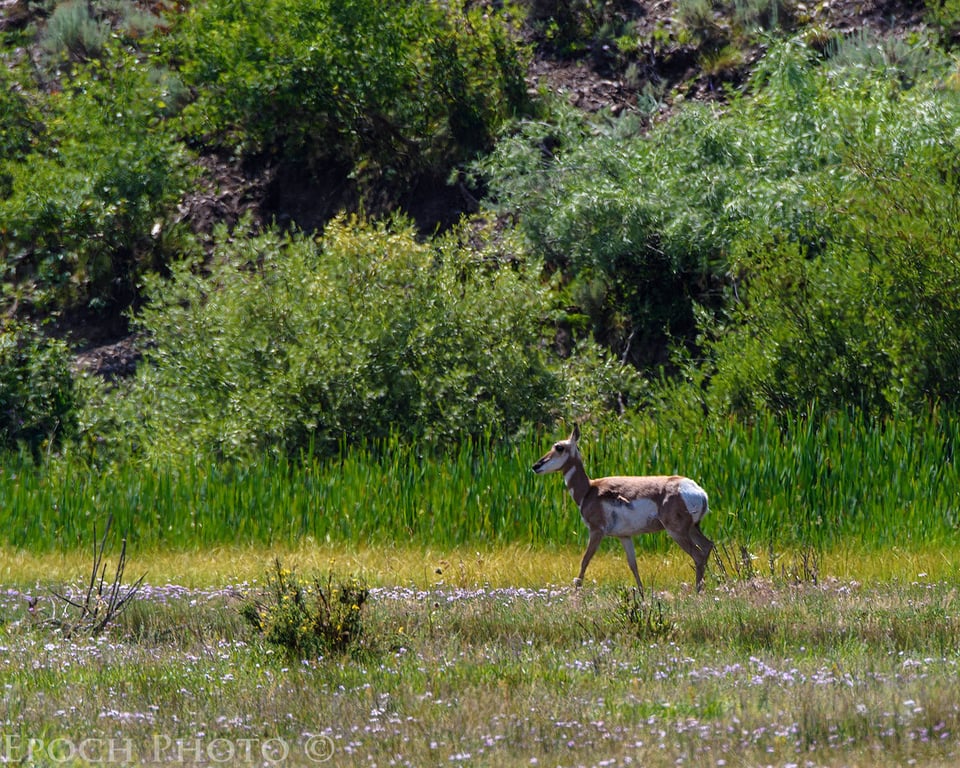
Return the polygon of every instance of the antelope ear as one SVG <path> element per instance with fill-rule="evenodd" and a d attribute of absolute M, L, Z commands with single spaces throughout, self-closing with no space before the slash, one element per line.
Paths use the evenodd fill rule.
<path fill-rule="evenodd" d="M 571 434 L 570 438 L 569 438 L 571 442 L 575 443 L 579 440 L 580 434 L 579 425 L 575 424 L 573 431 Z"/>

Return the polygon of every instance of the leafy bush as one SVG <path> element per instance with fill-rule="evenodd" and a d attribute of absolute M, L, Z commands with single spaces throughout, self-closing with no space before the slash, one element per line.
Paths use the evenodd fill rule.
<path fill-rule="evenodd" d="M 601 418 L 608 414 L 622 414 L 642 402 L 649 395 L 649 385 L 634 367 L 616 359 L 592 339 L 584 339 L 579 342 L 568 356 L 559 361 L 556 367 L 563 384 L 564 394 L 555 408 L 558 420 L 582 420 L 588 418 Z"/>
<path fill-rule="evenodd" d="M 925 0 L 924 4 L 926 8 L 928 18 L 935 27 L 939 28 L 946 37 L 948 41 L 955 44 L 960 34 L 960 0 Z"/>
<path fill-rule="evenodd" d="M 93 2 L 85 0 L 69 0 L 65 2 L 51 2 L 53 9 L 39 33 L 39 45 L 46 55 L 46 63 L 53 69 L 66 63 L 85 62 L 101 57 L 110 46 L 111 38 L 121 38 L 126 42 L 133 42 L 155 30 L 160 23 L 160 19 L 144 7 L 131 0 L 100 0 Z"/>
<path fill-rule="evenodd" d="M 24 446 L 35 454 L 58 445 L 75 430 L 79 403 L 66 346 L 61 342 L 43 337 L 35 328 L 27 325 L 5 322 L 0 327 L 0 448 L 8 449 Z"/>
<path fill-rule="evenodd" d="M 311 583 L 305 583 L 294 573 L 283 567 L 278 559 L 269 580 L 265 601 L 246 602 L 241 613 L 267 641 L 278 646 L 295 659 L 308 659 L 322 657 L 328 654 L 342 654 L 360 644 L 363 634 L 362 609 L 370 591 L 356 580 L 335 585 L 332 572 L 324 585 L 317 577 Z"/>
<path fill-rule="evenodd" d="M 13 73 L 6 67 L 0 67 L 0 141 L 0 162 L 21 157 L 29 150 L 30 141 L 36 130 L 35 124 L 36 116 L 29 99 L 24 95 Z M 0 188 L 0 198 L 10 192 Z"/>
<path fill-rule="evenodd" d="M 792 26 L 797 4 L 791 0 L 677 0 L 677 21 L 686 32 L 708 49 L 721 47 L 730 41 L 745 47 L 763 31 L 771 32 Z"/>
<path fill-rule="evenodd" d="M 717 370 L 710 383 L 709 398 L 712 409 L 750 416 L 767 409 L 779 414 L 793 414 L 815 401 L 820 409 L 831 410 L 855 406 L 870 411 L 885 407 L 885 393 L 891 366 L 887 328 L 891 320 L 888 307 L 878 299 L 867 260 L 831 249 L 814 257 L 794 243 L 758 241 L 750 269 L 753 276 L 734 315 L 736 321 L 714 346 Z"/>
<path fill-rule="evenodd" d="M 571 325 L 584 313 L 598 340 L 640 365 L 662 365 L 672 344 L 686 346 L 679 358 L 701 355 L 705 334 L 730 334 L 713 347 L 717 369 L 710 405 L 749 414 L 768 407 L 783 413 L 816 399 L 825 407 L 853 405 L 883 410 L 892 406 L 898 390 L 914 402 L 927 396 L 952 397 L 952 385 L 934 384 L 936 377 L 953 370 L 952 317 L 953 256 L 957 251 L 951 232 L 952 137 L 958 127 L 957 94 L 935 77 L 949 73 L 943 54 L 897 47 L 880 56 L 862 50 L 865 38 L 834 49 L 826 60 L 797 39 L 772 46 L 751 79 L 752 98 L 734 99 L 722 112 L 712 106 L 686 105 L 668 122 L 642 134 L 627 120 L 591 122 L 561 111 L 553 124 L 530 123 L 502 142 L 478 170 L 486 174 L 495 204 L 516 215 L 532 249 L 567 280 L 572 301 Z M 906 348 L 926 349 L 925 363 L 910 364 Z M 891 365 L 903 381 L 924 378 L 924 384 L 893 386 Z M 697 400 L 709 385 L 702 375 L 694 375 Z M 898 295 L 883 283 L 898 273 Z M 938 161 L 925 157 L 936 147 Z"/>
<path fill-rule="evenodd" d="M 715 345 L 717 372 L 710 387 L 714 407 L 750 414 L 766 408 L 782 414 L 816 402 L 821 409 L 855 406 L 875 415 L 928 407 L 931 402 L 960 403 L 960 238 L 960 213 L 955 205 L 958 171 L 954 138 L 960 123 L 960 97 L 934 83 L 861 105 L 855 120 L 865 128 L 849 135 L 842 172 L 824 176 L 820 187 L 808 195 L 830 234 L 829 240 L 803 245 L 788 230 L 742 239 L 738 246 L 737 269 L 748 278 L 730 325 Z M 881 95 L 890 89 L 889 79 L 857 84 Z M 852 111 L 855 99 L 835 99 L 841 108 Z M 834 96 L 843 96 L 845 88 L 833 78 Z"/>
<path fill-rule="evenodd" d="M 686 105 L 674 118 L 646 133 L 630 118 L 594 122 L 565 110 L 559 113 L 554 124 L 529 123 L 501 143 L 490 157 L 478 164 L 498 208 L 516 213 L 532 248 L 555 269 L 564 271 L 573 283 L 575 304 L 588 314 L 595 336 L 621 356 L 629 348 L 631 360 L 644 367 L 663 364 L 670 340 L 692 343 L 696 335 L 695 306 L 699 302 L 716 308 L 721 302 L 731 245 L 746 229 L 784 227 L 818 238 L 818 221 L 804 198 L 803 179 L 837 157 L 844 126 L 820 132 L 816 101 L 809 98 L 807 79 L 780 75 L 789 68 L 802 72 L 814 55 L 799 45 L 776 48 L 756 76 L 785 102 L 772 112 L 746 101 L 735 101 L 722 116 L 715 105 Z M 811 123 L 801 131 L 780 121 L 802 121 Z"/>
<path fill-rule="evenodd" d="M 436 443 L 515 431 L 525 420 L 543 417 L 561 390 L 540 349 L 540 324 L 549 312 L 549 297 L 533 269 L 499 262 L 493 253 L 461 246 L 455 234 L 432 243 L 420 243 L 407 223 L 370 223 L 342 218 L 331 223 L 319 244 L 302 235 L 285 236 L 273 231 L 248 238 L 219 231 L 208 275 L 185 264 L 175 267 L 172 282 L 152 281 L 153 300 L 139 319 L 150 340 L 141 377 L 126 400 L 145 416 L 146 449 L 157 453 L 211 451 L 218 455 L 241 456 L 266 449 L 293 451 L 313 445 L 320 451 L 335 449 L 339 442 L 379 438 L 395 432 Z"/>
<path fill-rule="evenodd" d="M 30 129 L 33 142 L 28 152 L 20 135 L 9 134 L 13 150 L 0 159 L 0 177 L 6 178 L 6 196 L 0 196 L 0 257 L 22 304 L 44 312 L 83 311 L 114 320 L 133 302 L 141 273 L 162 263 L 168 249 L 181 245 L 169 220 L 188 176 L 186 150 L 166 132 L 160 119 L 166 107 L 165 94 L 152 71 L 129 53 L 113 47 L 103 52 L 103 59 L 78 68 L 59 91 L 37 105 Z"/>
<path fill-rule="evenodd" d="M 532 249 L 570 280 L 574 305 L 587 315 L 593 334 L 619 356 L 629 350 L 629 360 L 644 367 L 663 364 L 670 339 L 692 342 L 696 334 L 695 303 L 719 304 L 731 243 L 747 226 L 780 225 L 812 218 L 796 182 L 797 164 L 817 162 L 804 154 L 809 147 L 783 147 L 781 127 L 745 120 L 721 119 L 714 107 L 690 105 L 669 122 L 645 135 L 628 119 L 592 124 L 570 114 L 561 114 L 555 129 L 541 123 L 526 124 L 516 136 L 504 140 L 479 168 L 488 180 L 492 198 L 500 209 L 515 213 Z"/>
<path fill-rule="evenodd" d="M 520 0 L 520 4 L 525 7 L 530 27 L 536 35 L 561 55 L 580 53 L 584 48 L 591 47 L 594 51 L 603 50 L 626 25 L 627 18 L 637 12 L 627 0 Z"/>
<path fill-rule="evenodd" d="M 177 37 L 184 78 L 200 92 L 190 112 L 196 132 L 217 137 L 246 156 L 268 154 L 315 169 L 326 163 L 352 173 L 360 182 L 380 180 L 387 188 L 426 170 L 435 172 L 486 147 L 503 121 L 525 107 L 526 93 L 521 61 L 509 27 L 500 15 L 481 5 L 420 0 L 405 2 L 307 0 L 215 0 L 194 6 L 182 19 Z"/>

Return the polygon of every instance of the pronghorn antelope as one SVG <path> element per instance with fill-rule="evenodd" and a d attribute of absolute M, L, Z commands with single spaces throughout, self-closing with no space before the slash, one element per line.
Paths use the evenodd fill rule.
<path fill-rule="evenodd" d="M 700 522 L 709 509 L 707 493 L 694 481 L 682 476 L 617 476 L 591 480 L 586 473 L 577 445 L 580 434 L 576 425 L 569 438 L 555 443 L 551 450 L 533 465 L 534 472 L 541 474 L 562 471 L 568 489 L 589 529 L 589 540 L 575 584 L 581 586 L 588 565 L 604 537 L 613 536 L 619 539 L 625 551 L 629 566 L 641 591 L 642 586 L 637 567 L 632 536 L 664 530 L 693 558 L 696 568 L 696 588 L 701 591 L 706 566 L 713 544 L 700 530 Z"/>

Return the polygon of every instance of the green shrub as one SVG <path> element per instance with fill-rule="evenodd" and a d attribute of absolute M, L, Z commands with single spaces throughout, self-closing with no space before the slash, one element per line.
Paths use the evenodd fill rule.
<path fill-rule="evenodd" d="M 58 93 L 51 94 L 35 111 L 30 151 L 24 151 L 21 136 L 15 143 L 19 152 L 0 160 L 0 175 L 6 179 L 7 195 L 0 198 L 0 255 L 8 272 L 13 272 L 23 304 L 45 312 L 79 311 L 114 320 L 135 300 L 141 273 L 164 262 L 168 250 L 181 245 L 171 220 L 189 174 L 185 149 L 167 132 L 161 117 L 166 109 L 165 94 L 151 70 L 129 53 L 113 47 L 103 52 L 103 59 L 77 68 Z"/>
<path fill-rule="evenodd" d="M 631 363 L 654 367 L 663 363 L 671 339 L 692 343 L 696 335 L 695 304 L 719 305 L 732 240 L 748 226 L 792 225 L 812 216 L 796 183 L 796 170 L 782 156 L 801 161 L 801 148 L 784 147 L 780 127 L 744 120 L 722 119 L 711 106 L 690 105 L 664 125 L 645 135 L 628 119 L 594 124 L 562 112 L 554 129 L 539 122 L 524 125 L 518 135 L 504 140 L 480 167 L 498 209 L 515 213 L 532 250 L 570 281 L 574 305 L 587 316 L 591 332 L 619 357 L 629 350 Z"/>
<path fill-rule="evenodd" d="M 534 269 L 499 262 L 494 254 L 460 245 L 455 234 L 432 243 L 419 242 L 408 223 L 370 223 L 342 218 L 331 223 L 319 243 L 301 235 L 284 236 L 272 231 L 250 238 L 220 230 L 208 274 L 201 274 L 186 263 L 174 268 L 172 281 L 152 281 L 153 300 L 139 319 L 150 341 L 141 378 L 128 398 L 145 417 L 146 450 L 157 453 L 211 451 L 218 455 L 242 456 L 266 449 L 291 452 L 313 445 L 319 451 L 335 450 L 339 442 L 381 438 L 395 432 L 435 443 L 513 432 L 525 421 L 545 416 L 561 390 L 540 349 L 540 326 L 549 311 L 549 295 Z"/>
<path fill-rule="evenodd" d="M 661 599 L 654 597 L 646 597 L 642 592 L 635 589 L 627 589 L 620 592 L 617 608 L 616 619 L 621 622 L 627 635 L 648 643 L 667 639 L 675 630 L 675 624 L 664 615 L 664 606 Z"/>
<path fill-rule="evenodd" d="M 526 97 L 523 67 L 511 31 L 501 15 L 483 6 L 422 0 L 403 2 L 308 0 L 214 0 L 194 6 L 178 25 L 177 52 L 186 82 L 200 93 L 189 113 L 194 130 L 236 149 L 245 156 L 268 155 L 315 170 L 329 164 L 351 174 L 363 186 L 375 181 L 394 192 L 418 173 L 440 171 L 488 146 L 503 121 L 525 107 Z"/>
<path fill-rule="evenodd" d="M 356 580 L 334 584 L 333 573 L 329 575 L 325 584 L 317 577 L 310 583 L 305 583 L 293 572 L 283 567 L 278 559 L 268 580 L 268 585 L 262 600 L 246 603 L 241 610 L 243 615 L 267 642 L 278 646 L 293 658 L 300 660 L 321 658 L 329 654 L 342 654 L 359 645 L 363 638 L 362 608 L 369 595 L 369 590 Z"/>
<path fill-rule="evenodd" d="M 558 421 L 582 420 L 589 418 L 601 418 L 609 414 L 621 414 L 643 402 L 649 393 L 649 385 L 634 367 L 615 358 L 592 339 L 584 339 L 579 342 L 567 357 L 559 361 L 556 367 L 562 382 L 564 393 L 554 409 Z"/>
<path fill-rule="evenodd" d="M 604 45 L 610 46 L 613 41 L 627 26 L 627 19 L 636 12 L 628 0 L 520 0 L 520 5 L 525 7 L 528 23 L 534 34 L 548 46 L 561 55 L 576 55 L 589 48 L 595 51 L 603 50 Z"/>
<path fill-rule="evenodd" d="M 740 45 L 747 45 L 758 37 L 761 32 L 772 32 L 791 27 L 797 10 L 795 0 L 678 0 L 676 18 L 681 28 L 707 48 L 719 48 L 732 40 Z"/>
<path fill-rule="evenodd" d="M 841 410 L 852 405 L 874 413 L 887 411 L 886 392 L 891 366 L 888 331 L 891 320 L 888 307 L 877 295 L 867 260 L 832 250 L 814 257 L 795 243 L 758 241 L 750 250 L 754 258 L 749 268 L 752 278 L 734 315 L 735 322 L 713 347 L 717 369 L 710 382 L 709 399 L 712 410 L 752 416 L 765 409 L 784 416 L 803 410 L 813 401 L 823 410 Z"/>
<path fill-rule="evenodd" d="M 41 37 L 41 46 L 49 54 L 57 58 L 69 59 L 75 61 L 85 61 L 100 56 L 110 38 L 111 26 L 108 21 L 95 18 L 91 11 L 91 4 L 83 0 L 74 0 L 70 2 L 58 3 L 47 23 Z"/>
<path fill-rule="evenodd" d="M 559 111 L 553 124 L 529 123 L 500 143 L 492 157 L 479 165 L 499 209 L 515 213 L 531 249 L 562 275 L 572 300 L 571 327 L 583 314 L 597 339 L 637 364 L 688 374 L 690 366 L 675 359 L 701 359 L 705 346 L 716 355 L 717 374 L 709 401 L 714 408 L 749 414 L 768 407 L 780 413 L 803 407 L 814 398 L 824 407 L 861 406 L 884 413 L 902 393 L 910 402 L 953 397 L 954 370 L 952 299 L 954 280 L 951 194 L 953 138 L 960 123 L 957 94 L 942 83 L 949 70 L 941 53 L 895 47 L 880 56 L 863 53 L 864 39 L 837 48 L 826 59 L 796 39 L 772 46 L 751 76 L 752 98 L 733 99 L 722 111 L 707 105 L 686 105 L 672 118 L 645 134 L 627 119 L 591 121 Z M 665 391 L 665 399 L 702 401 L 710 383 L 698 374 L 693 389 Z M 918 347 L 925 361 L 912 366 L 907 348 Z M 898 293 L 883 286 L 897 274 Z M 726 339 L 703 345 L 713 333 Z M 668 357 L 669 347 L 681 346 L 681 353 Z"/>
<path fill-rule="evenodd" d="M 816 199 L 830 223 L 831 239 L 814 251 L 777 236 L 741 242 L 740 271 L 749 276 L 730 326 L 714 347 L 717 369 L 710 388 L 714 407 L 750 414 L 765 408 L 783 415 L 815 401 L 821 409 L 834 410 L 854 406 L 879 416 L 902 409 L 923 411 L 932 403 L 960 403 L 960 215 L 955 204 L 958 172 L 952 138 L 960 124 L 960 101 L 935 89 L 904 96 L 895 116 L 884 121 L 883 140 L 851 149 L 850 174 L 842 185 L 824 185 Z"/>
<path fill-rule="evenodd" d="M 74 432 L 77 423 L 78 397 L 70 367 L 70 357 L 66 345 L 61 342 L 43 337 L 34 327 L 5 321 L 0 327 L 0 448 L 7 449 L 25 447 L 36 455 L 58 446 Z"/>
<path fill-rule="evenodd" d="M 0 201 L 9 196 L 13 191 L 13 176 L 6 167 L 8 162 L 20 160 L 29 150 L 31 140 L 37 131 L 36 116 L 30 100 L 22 91 L 16 78 L 8 67 L 0 67 Z M 10 266 L 0 262 L 5 273 Z"/>
<path fill-rule="evenodd" d="M 131 0 L 101 0 L 95 3 L 84 0 L 69 0 L 65 2 L 57 2 L 40 33 L 40 46 L 50 58 L 50 64 L 58 65 L 65 61 L 82 62 L 101 57 L 108 47 L 111 37 L 115 35 L 134 40 L 152 32 L 160 22 L 157 17 Z"/>
<path fill-rule="evenodd" d="M 6 67 L 0 67 L 0 163 L 9 159 L 20 159 L 29 149 L 31 140 L 37 129 L 35 123 L 37 118 L 30 100 L 23 92 L 12 71 Z M 0 189 L 0 198 L 10 193 Z"/>
<path fill-rule="evenodd" d="M 950 43 L 955 43 L 960 35 L 960 0 L 925 0 L 924 4 L 926 8 L 928 18 L 935 27 L 939 29 Z"/>

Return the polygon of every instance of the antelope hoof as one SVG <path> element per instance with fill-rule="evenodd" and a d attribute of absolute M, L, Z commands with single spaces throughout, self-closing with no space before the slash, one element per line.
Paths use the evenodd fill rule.
<path fill-rule="evenodd" d="M 574 588 L 578 589 L 582 586 L 583 580 L 579 577 L 575 577 L 573 581 L 573 584 Z"/>

